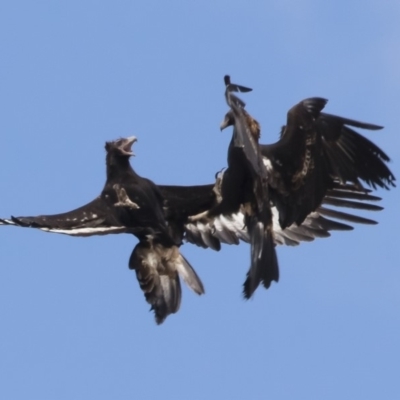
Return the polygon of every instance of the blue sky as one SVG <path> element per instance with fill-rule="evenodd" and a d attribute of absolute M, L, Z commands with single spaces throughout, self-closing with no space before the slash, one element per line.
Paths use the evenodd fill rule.
<path fill-rule="evenodd" d="M 0 165 L 1 198 L 0 216 L 66 212 L 98 196 L 105 181 L 104 142 L 122 136 L 138 136 L 132 163 L 138 173 L 158 183 L 187 185 L 213 182 L 215 172 L 225 166 L 230 131 L 219 132 L 219 124 L 225 113 L 223 75 L 231 74 L 233 81 L 255 89 L 246 98 L 248 110 L 262 123 L 262 143 L 275 142 L 290 106 L 311 95 L 328 98 L 327 112 L 386 126 L 384 130 L 366 134 L 394 160 L 390 166 L 399 178 L 400 139 L 399 134 L 400 51 L 399 3 L 395 1 L 338 1 L 330 4 L 316 1 L 216 1 L 210 2 L 146 1 L 25 1 L 3 2 L 0 6 L 0 129 L 2 134 Z M 400 252 L 398 243 L 399 191 L 382 192 L 384 211 L 371 216 L 380 223 L 293 248 L 278 247 L 282 280 L 267 291 L 260 288 L 252 300 L 245 302 L 240 293 L 249 261 L 249 246 L 225 247 L 219 253 L 184 244 L 182 251 L 202 277 L 207 295 L 198 297 L 184 288 L 181 311 L 157 327 L 127 262 L 136 239 L 128 235 L 88 238 L 69 238 L 26 229 L 0 228 L 0 398 L 9 399 L 254 399 L 398 399 L 400 395 Z"/>

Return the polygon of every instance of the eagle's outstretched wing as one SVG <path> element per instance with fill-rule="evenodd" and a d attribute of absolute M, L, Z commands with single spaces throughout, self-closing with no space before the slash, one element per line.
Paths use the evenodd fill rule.
<path fill-rule="evenodd" d="M 282 229 L 295 223 L 301 225 L 305 218 L 320 205 L 329 190 L 333 189 L 336 181 L 342 184 L 349 183 L 355 185 L 362 191 L 362 181 L 373 188 L 380 187 L 387 189 L 395 184 L 395 178 L 386 164 L 390 159 L 381 149 L 366 138 L 354 131 L 351 127 L 373 130 L 382 129 L 378 126 L 322 113 L 326 100 L 319 98 L 310 98 L 302 101 L 289 110 L 286 125 L 282 128 L 280 140 L 273 144 L 260 146 L 266 168 L 272 201 L 279 211 L 279 218 Z"/>
<path fill-rule="evenodd" d="M 87 204 L 69 212 L 51 215 L 42 215 L 30 217 L 12 217 L 9 219 L 0 219 L 0 224 L 36 228 L 48 232 L 58 233 L 73 236 L 84 236 L 103 235 L 115 233 L 128 233 L 129 231 L 127 227 L 120 224 L 114 208 L 109 206 L 100 196 Z"/>

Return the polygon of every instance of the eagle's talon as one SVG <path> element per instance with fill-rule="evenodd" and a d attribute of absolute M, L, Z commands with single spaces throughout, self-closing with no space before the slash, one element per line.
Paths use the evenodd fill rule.
<path fill-rule="evenodd" d="M 114 206 L 119 207 L 128 207 L 134 209 L 140 209 L 139 205 L 138 204 L 131 201 L 124 188 L 117 184 L 116 183 L 113 187 L 117 195 L 118 201 L 118 202 L 114 204 Z"/>

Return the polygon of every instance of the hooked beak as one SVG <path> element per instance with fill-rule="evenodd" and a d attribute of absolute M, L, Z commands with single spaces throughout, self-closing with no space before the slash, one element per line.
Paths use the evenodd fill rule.
<path fill-rule="evenodd" d="M 124 143 L 121 149 L 123 152 L 125 154 L 129 156 L 135 156 L 135 155 L 132 150 L 132 145 L 139 140 L 134 136 L 132 136 L 125 139 Z"/>
<path fill-rule="evenodd" d="M 230 127 L 233 123 L 230 113 L 227 113 L 225 116 L 224 120 L 221 122 L 220 127 L 220 131 L 221 131 L 228 127 L 229 125 Z"/>

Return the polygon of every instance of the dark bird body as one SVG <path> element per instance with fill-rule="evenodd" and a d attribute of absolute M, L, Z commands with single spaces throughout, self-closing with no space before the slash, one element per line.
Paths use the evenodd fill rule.
<path fill-rule="evenodd" d="M 151 181 L 138 175 L 132 168 L 129 161 L 131 153 L 125 150 L 129 144 L 125 138 L 118 141 L 106 143 L 107 157 L 107 180 L 101 196 L 105 203 L 110 207 L 118 205 L 115 209 L 118 222 L 132 231 L 139 240 L 131 255 L 129 262 L 129 267 L 136 271 L 136 276 L 148 302 L 154 311 L 157 323 L 162 323 L 169 314 L 178 312 L 181 300 L 181 289 L 179 275 L 183 277 L 187 284 L 198 294 L 204 293 L 203 285 L 192 267 L 180 253 L 179 248 L 181 241 L 175 240 L 171 234 L 164 215 L 163 206 L 164 200 L 157 186 Z"/>
<path fill-rule="evenodd" d="M 227 75 L 225 81 L 226 88 L 225 93 L 226 100 L 230 110 L 221 126 L 221 130 L 231 125 L 233 126 L 233 134 L 228 150 L 228 167 L 224 173 L 221 185 L 221 201 L 207 212 L 194 217 L 191 219 L 214 218 L 221 214 L 225 216 L 242 211 L 244 215 L 244 222 L 249 234 L 249 238 L 251 246 L 251 263 L 244 286 L 243 292 L 246 299 L 250 298 L 261 282 L 267 289 L 273 281 L 279 281 L 279 275 L 278 261 L 275 250 L 273 233 L 272 212 L 270 208 L 269 190 L 266 178 L 267 172 L 263 162 L 258 142 L 260 135 L 259 123 L 249 115 L 244 108 L 245 103 L 233 94 L 234 91 L 249 92 L 251 89 L 239 85 L 231 84 L 230 79 Z"/>

